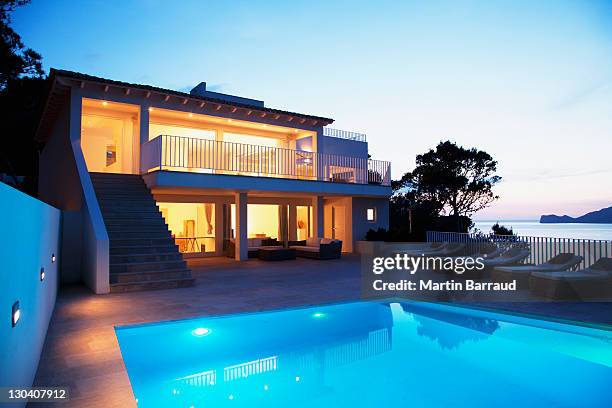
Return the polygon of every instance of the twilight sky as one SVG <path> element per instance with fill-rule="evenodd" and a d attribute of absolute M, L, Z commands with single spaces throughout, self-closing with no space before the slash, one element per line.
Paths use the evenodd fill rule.
<path fill-rule="evenodd" d="M 442 140 L 451 139 L 464 146 L 484 149 L 499 161 L 499 173 L 504 179 L 497 189 L 501 200 L 475 217 L 479 219 L 533 219 L 544 213 L 566 213 L 574 215 L 612 205 L 612 1 L 519 1 L 404 1 L 400 2 L 262 1 L 83 1 L 79 2 L 34 0 L 13 14 L 13 25 L 28 46 L 43 54 L 45 68 L 63 68 L 114 79 L 188 91 L 200 81 L 208 81 L 209 89 L 265 100 L 267 106 L 336 118 L 335 128 L 367 132 L 372 157 L 392 162 L 394 179 L 414 167 L 414 158 Z"/>

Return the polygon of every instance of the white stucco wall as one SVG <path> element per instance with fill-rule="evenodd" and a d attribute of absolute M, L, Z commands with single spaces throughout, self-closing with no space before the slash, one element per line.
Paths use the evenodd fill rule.
<path fill-rule="evenodd" d="M 58 283 L 58 265 L 63 261 L 60 251 L 60 211 L 36 199 L 22 193 L 0 182 L 0 213 L 4 215 L 0 237 L 0 317 L 0 386 L 22 387 L 31 386 L 35 376 L 49 323 L 55 305 Z M 12 305 L 19 300 L 21 316 L 16 326 L 12 327 Z M 40 268 L 45 268 L 45 279 L 40 281 Z M 53 253 L 56 257 L 56 262 L 52 262 Z"/>

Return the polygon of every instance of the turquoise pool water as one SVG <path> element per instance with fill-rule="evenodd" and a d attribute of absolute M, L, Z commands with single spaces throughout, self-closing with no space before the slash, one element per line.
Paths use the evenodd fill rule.
<path fill-rule="evenodd" d="M 188 320 L 156 324 L 117 328 L 116 332 L 134 393 L 140 407 L 404 407 L 612 407 L 612 333 L 608 331 L 435 304 L 358 302 L 328 306 Z"/>

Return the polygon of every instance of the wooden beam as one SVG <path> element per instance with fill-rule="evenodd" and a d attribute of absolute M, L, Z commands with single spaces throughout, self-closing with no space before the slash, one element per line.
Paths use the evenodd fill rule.
<path fill-rule="evenodd" d="M 289 122 L 293 121 L 294 118 L 291 116 L 289 116 L 287 120 Z"/>
<path fill-rule="evenodd" d="M 251 115 L 253 111 L 252 110 L 248 110 L 247 112 L 247 116 L 250 116 Z"/>
<path fill-rule="evenodd" d="M 150 98 L 151 94 L 150 90 L 149 92 L 148 90 L 145 95 L 145 99 L 146 97 L 147 99 Z"/>
<path fill-rule="evenodd" d="M 281 117 L 280 116 L 278 113 L 277 115 L 275 115 L 274 119 L 277 120 Z"/>
<path fill-rule="evenodd" d="M 182 105 L 186 105 L 188 102 L 188 98 L 184 98 L 183 102 L 182 100 Z"/>
<path fill-rule="evenodd" d="M 236 112 L 238 108 L 234 107 L 234 109 L 233 107 L 231 112 L 234 113 Z"/>
<path fill-rule="evenodd" d="M 217 111 L 219 111 L 222 107 L 223 106 L 219 104 L 215 109 Z"/>
<path fill-rule="evenodd" d="M 170 96 L 168 95 L 166 95 L 164 99 L 164 102 L 167 102 L 169 100 Z"/>
<path fill-rule="evenodd" d="M 300 122 L 302 124 L 306 122 L 306 119 L 301 119 Z"/>
<path fill-rule="evenodd" d="M 205 106 L 206 103 L 207 102 L 203 101 L 199 103 L 201 104 L 199 105 L 201 109 Z"/>
<path fill-rule="evenodd" d="M 129 89 L 131 88 L 126 88 L 125 91 L 125 95 L 127 96 L 129 95 L 131 90 Z"/>

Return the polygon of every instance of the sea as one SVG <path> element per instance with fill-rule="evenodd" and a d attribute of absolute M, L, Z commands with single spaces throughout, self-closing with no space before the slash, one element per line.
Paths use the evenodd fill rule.
<path fill-rule="evenodd" d="M 546 237 L 581 239 L 604 240 L 612 240 L 612 224 L 542 224 L 535 220 L 501 220 L 497 221 L 485 220 L 474 221 L 476 229 L 489 234 L 493 225 L 498 222 L 501 225 L 512 228 L 515 234 L 523 236 Z"/>

